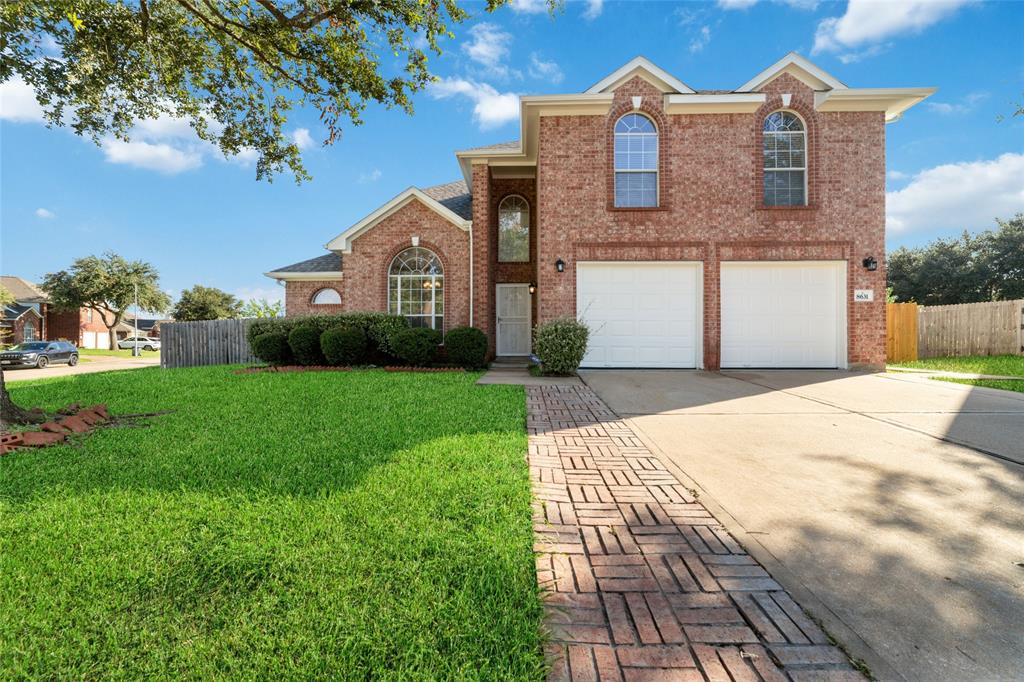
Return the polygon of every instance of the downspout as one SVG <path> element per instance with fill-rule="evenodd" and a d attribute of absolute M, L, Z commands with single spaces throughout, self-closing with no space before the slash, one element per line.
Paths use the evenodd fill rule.
<path fill-rule="evenodd" d="M 473 236 L 473 226 L 472 221 L 469 221 L 469 327 L 474 326 L 474 259 Z"/>

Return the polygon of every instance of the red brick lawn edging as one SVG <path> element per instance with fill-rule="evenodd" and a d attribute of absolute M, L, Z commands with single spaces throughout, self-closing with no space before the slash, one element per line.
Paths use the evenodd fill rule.
<path fill-rule="evenodd" d="M 40 425 L 40 431 L 0 431 L 0 456 L 20 449 L 42 447 L 58 444 L 66 441 L 69 435 L 87 433 L 110 420 L 106 405 L 99 404 L 85 408 L 80 408 L 76 405 L 61 410 L 56 420 L 46 422 Z"/>
<path fill-rule="evenodd" d="M 306 372 L 335 371 L 351 371 L 352 367 L 326 366 L 313 366 L 295 365 L 277 366 L 271 365 L 267 366 L 248 367 L 235 370 L 233 374 L 273 373 Z"/>
<path fill-rule="evenodd" d="M 749 555 L 641 441 L 631 429 L 586 386 L 527 387 L 529 462 L 534 497 L 537 579 L 545 594 L 545 625 L 551 636 L 547 652 L 552 680 L 663 680 L 842 682 L 865 679 L 776 581 Z"/>

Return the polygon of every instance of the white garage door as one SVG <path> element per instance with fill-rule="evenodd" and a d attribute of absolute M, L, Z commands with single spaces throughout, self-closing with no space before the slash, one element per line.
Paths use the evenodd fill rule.
<path fill-rule="evenodd" d="M 693 368 L 698 366 L 701 346 L 702 298 L 701 264 L 688 262 L 582 262 L 577 264 L 577 314 L 591 329 L 589 347 L 582 366 L 592 368 L 629 367 L 644 368 Z"/>
<path fill-rule="evenodd" d="M 833 368 L 846 366 L 846 263 L 833 261 L 793 262 L 724 262 L 721 266 L 721 367 L 726 368 Z"/>
<path fill-rule="evenodd" d="M 96 348 L 101 349 L 109 349 L 110 336 L 109 332 L 96 332 Z"/>
<path fill-rule="evenodd" d="M 96 333 L 87 331 L 83 332 L 82 339 L 82 348 L 92 349 L 96 349 Z"/>

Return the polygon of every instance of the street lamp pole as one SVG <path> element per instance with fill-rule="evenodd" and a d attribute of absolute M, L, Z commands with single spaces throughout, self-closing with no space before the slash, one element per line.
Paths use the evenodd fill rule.
<path fill-rule="evenodd" d="M 138 317 L 139 313 L 138 294 L 138 287 L 137 282 L 134 285 L 135 310 L 134 323 L 134 336 L 133 357 L 138 357 L 140 353 L 138 345 L 139 344 L 138 331 Z"/>

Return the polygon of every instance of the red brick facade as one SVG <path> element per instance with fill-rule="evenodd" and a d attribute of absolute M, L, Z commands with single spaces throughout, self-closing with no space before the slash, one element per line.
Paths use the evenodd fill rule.
<path fill-rule="evenodd" d="M 83 332 L 107 333 L 108 329 L 103 322 L 100 314 L 85 308 L 73 311 L 59 311 L 51 307 L 47 314 L 47 340 L 67 340 L 78 346 L 83 346 Z"/>
<path fill-rule="evenodd" d="M 387 309 L 387 267 L 396 253 L 411 245 L 414 237 L 437 254 L 445 266 L 446 328 L 472 323 L 487 333 L 493 353 L 495 341 L 495 283 L 536 283 L 534 323 L 576 313 L 576 262 L 583 260 L 691 260 L 703 263 L 703 366 L 714 370 L 720 366 L 720 265 L 723 261 L 842 260 L 847 264 L 847 361 L 850 366 L 881 366 L 885 361 L 884 114 L 880 111 L 818 112 L 812 88 L 785 72 L 762 88 L 768 99 L 756 113 L 667 113 L 664 93 L 637 76 L 618 87 L 607 115 L 543 115 L 538 119 L 536 178 L 509 178 L 493 171 L 485 159 L 471 165 L 472 236 L 419 201 L 411 201 L 353 240 L 351 253 L 344 254 L 340 281 L 288 281 L 286 298 L 287 314 Z M 614 207 L 613 127 L 619 116 L 634 109 L 634 97 L 641 98 L 639 108 L 658 124 L 660 150 L 660 199 L 658 208 L 628 209 Z M 763 206 L 762 124 L 766 115 L 781 108 L 795 112 L 804 120 L 807 132 L 808 206 L 782 208 Z M 497 262 L 497 214 L 500 201 L 513 193 L 526 198 L 531 210 L 530 262 L 505 265 Z M 313 306 L 312 295 L 323 286 L 337 288 L 343 302 L 337 306 Z M 874 289 L 874 302 L 853 302 L 853 289 Z M 879 269 L 869 272 L 860 262 L 867 257 L 877 258 Z M 555 261 L 564 260 L 565 271 L 556 273 Z"/>

